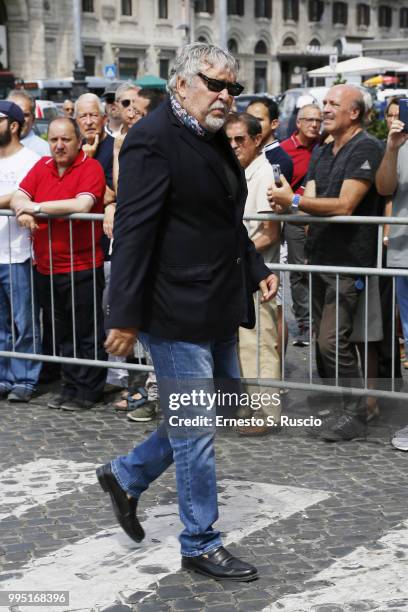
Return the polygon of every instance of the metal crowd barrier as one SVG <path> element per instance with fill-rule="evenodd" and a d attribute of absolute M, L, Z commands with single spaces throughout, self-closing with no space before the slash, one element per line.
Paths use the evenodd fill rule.
<path fill-rule="evenodd" d="M 244 220 L 295 222 L 309 225 L 313 223 L 346 224 L 374 224 L 379 226 L 376 268 L 281 264 L 269 264 L 270 268 L 277 272 L 281 272 L 282 300 L 282 325 L 284 329 L 287 306 L 287 283 L 286 274 L 294 271 L 308 274 L 309 294 L 309 324 L 310 336 L 309 341 L 307 375 L 301 382 L 287 378 L 285 370 L 285 334 L 282 334 L 281 361 L 281 379 L 259 379 L 259 328 L 257 332 L 257 383 L 263 386 L 309 390 L 342 394 L 346 393 L 356 395 L 407 399 L 408 393 L 395 390 L 395 358 L 394 347 L 396 326 L 394 313 L 392 317 L 392 358 L 390 390 L 368 388 L 367 366 L 368 344 L 368 277 L 375 276 L 392 277 L 392 314 L 396 309 L 395 276 L 408 276 L 408 269 L 383 268 L 382 263 L 384 225 L 408 225 L 408 218 L 343 216 L 324 217 L 295 214 L 276 215 L 272 213 L 246 216 Z M 338 316 L 339 298 L 339 278 L 341 274 L 354 275 L 365 278 L 365 361 L 361 386 L 343 388 L 339 383 L 338 345 L 339 341 Z M 313 373 L 314 353 L 312 331 L 312 277 L 314 273 L 334 274 L 336 279 L 336 372 L 334 385 L 316 383 Z M 94 328 L 95 359 L 78 359 L 75 338 L 75 289 L 74 282 L 72 221 L 85 220 L 92 223 L 92 249 L 95 264 L 95 223 L 99 223 L 104 219 L 102 214 L 78 213 L 64 216 L 69 222 L 69 231 L 71 258 L 71 278 L 73 349 L 73 357 L 64 357 L 57 354 L 55 326 L 55 320 L 52 316 L 52 337 L 53 355 L 40 354 L 34 344 L 34 353 L 21 353 L 15 350 L 16 339 L 14 326 L 12 277 L 10 266 L 12 338 L 12 351 L 0 351 L 0 357 L 36 360 L 49 362 L 110 368 L 125 368 L 130 371 L 152 371 L 153 367 L 141 362 L 145 355 L 139 354 L 139 363 L 128 363 L 98 360 L 96 337 L 97 333 L 95 275 L 93 279 Z M 32 325 L 34 329 L 35 305 L 35 291 L 33 270 L 31 270 Z M 51 216 L 48 225 L 48 237 L 52 276 L 52 256 L 50 220 L 57 216 Z M 8 210 L 0 210 L 0 216 L 13 217 L 14 213 Z M 260 303 L 259 293 L 256 293 L 256 308 L 259 316 Z M 53 286 L 51 277 L 51 306 L 53 310 Z M 247 381 L 243 380 L 254 385 L 254 380 Z M 48 218 L 44 213 L 39 217 Z"/>

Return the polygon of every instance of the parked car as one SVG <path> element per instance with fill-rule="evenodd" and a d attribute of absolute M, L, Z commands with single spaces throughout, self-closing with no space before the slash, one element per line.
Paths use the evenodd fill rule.
<path fill-rule="evenodd" d="M 60 115 L 59 114 L 58 108 L 55 102 L 47 100 L 36 100 L 35 103 L 36 104 L 35 113 L 36 119 L 44 119 L 48 121 Z"/>
<path fill-rule="evenodd" d="M 327 87 L 314 87 L 312 88 L 295 88 L 285 91 L 282 95 L 279 100 L 280 125 L 276 133 L 278 140 L 283 140 L 289 137 L 294 130 L 295 115 L 297 111 L 299 98 L 302 96 L 306 96 L 310 97 L 310 103 L 317 103 L 322 109 L 324 98 L 329 88 Z"/>
<path fill-rule="evenodd" d="M 264 94 L 256 93 L 258 94 L 245 94 L 241 95 L 235 99 L 235 103 L 237 108 L 237 112 L 241 112 L 245 111 L 249 103 L 256 101 L 257 99 L 266 97 L 276 101 L 275 97 L 265 93 Z"/>

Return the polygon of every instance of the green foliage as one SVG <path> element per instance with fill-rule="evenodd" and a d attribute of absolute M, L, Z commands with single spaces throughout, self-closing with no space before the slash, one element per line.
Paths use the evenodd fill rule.
<path fill-rule="evenodd" d="M 367 128 L 367 132 L 374 136 L 380 140 L 386 140 L 388 132 L 385 120 L 379 120 L 377 111 L 373 109 L 372 111 L 371 120 Z"/>
<path fill-rule="evenodd" d="M 336 85 L 344 84 L 348 81 L 342 77 L 342 74 L 338 73 L 337 72 L 335 81 L 333 82 L 333 86 Z"/>

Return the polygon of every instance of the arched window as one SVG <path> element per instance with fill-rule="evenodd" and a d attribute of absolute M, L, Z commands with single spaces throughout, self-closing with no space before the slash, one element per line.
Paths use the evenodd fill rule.
<path fill-rule="evenodd" d="M 197 40 L 202 43 L 208 44 L 208 41 L 206 37 L 202 35 L 200 35 Z"/>
<path fill-rule="evenodd" d="M 272 0 L 255 0 L 255 18 L 266 18 L 271 19 L 272 15 Z"/>
<path fill-rule="evenodd" d="M 324 2 L 321 0 L 309 0 L 308 7 L 308 18 L 309 22 L 320 22 L 324 9 Z"/>
<path fill-rule="evenodd" d="M 357 5 L 357 26 L 367 26 L 367 28 L 370 24 L 370 6 L 366 4 L 361 3 Z"/>
<path fill-rule="evenodd" d="M 283 42 L 283 46 L 296 46 L 296 41 L 291 37 L 286 37 Z"/>
<path fill-rule="evenodd" d="M 256 44 L 254 50 L 255 54 L 267 54 L 267 47 L 264 41 L 263 40 L 259 40 Z"/>
<path fill-rule="evenodd" d="M 378 9 L 379 13 L 378 18 L 379 26 L 382 27 L 390 28 L 392 25 L 392 8 L 389 6 L 385 5 L 381 5 Z"/>
<path fill-rule="evenodd" d="M 321 45 L 319 40 L 315 38 L 309 42 L 309 47 L 320 48 Z"/>
<path fill-rule="evenodd" d="M 227 44 L 228 48 L 229 51 L 233 54 L 237 54 L 238 52 L 238 46 L 237 42 L 234 38 L 230 38 L 232 39 L 229 39 Z"/>

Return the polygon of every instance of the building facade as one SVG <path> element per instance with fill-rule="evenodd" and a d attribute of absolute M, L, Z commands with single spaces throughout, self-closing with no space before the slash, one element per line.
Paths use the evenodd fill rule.
<path fill-rule="evenodd" d="M 227 0 L 227 45 L 240 61 L 240 78 L 249 93 L 266 91 L 275 94 L 289 87 L 304 84 L 306 71 L 327 64 L 331 55 L 336 54 L 342 59 L 364 52 L 369 56 L 379 52 L 399 61 L 408 62 L 408 45 L 405 40 L 408 32 L 408 2 L 403 0 L 351 0 L 344 2 L 330 0 Z M 219 0 L 80 0 L 82 14 L 81 37 L 85 67 L 88 75 L 103 76 L 105 67 L 115 64 L 120 78 L 136 78 L 148 73 L 166 78 L 179 47 L 190 39 L 220 43 Z M 73 0 L 0 0 L 0 60 L 4 69 L 8 68 L 18 77 L 28 81 L 37 78 L 63 78 L 72 76 L 74 40 Z"/>

